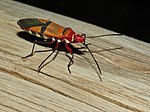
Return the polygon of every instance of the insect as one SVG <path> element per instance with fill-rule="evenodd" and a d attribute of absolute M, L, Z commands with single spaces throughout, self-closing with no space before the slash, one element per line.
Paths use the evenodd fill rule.
<path fill-rule="evenodd" d="M 68 50 L 71 55 L 72 56 L 67 55 L 67 52 L 66 55 L 70 60 L 68 64 L 68 69 L 69 73 L 71 73 L 70 66 L 74 63 L 73 59 L 74 57 L 74 53 L 72 49 L 70 48 L 69 44 L 72 43 L 82 43 L 89 52 L 93 59 L 94 59 L 95 63 L 97 66 L 99 72 L 98 75 L 100 80 L 102 80 L 100 75 L 102 74 L 101 71 L 100 67 L 98 63 L 92 53 L 88 47 L 88 44 L 85 43 L 86 37 L 86 35 L 84 34 L 78 34 L 69 27 L 64 27 L 56 23 L 49 20 L 42 19 L 38 18 L 28 18 L 24 19 L 21 19 L 17 22 L 20 27 L 24 30 L 38 37 L 43 38 L 47 41 L 42 42 L 35 40 L 34 44 L 33 45 L 32 50 L 30 54 L 22 58 L 26 58 L 34 55 L 34 50 L 35 44 L 40 43 L 48 44 L 52 44 L 52 43 L 56 42 L 56 46 L 53 48 L 52 53 L 49 54 L 41 63 L 38 68 L 39 73 L 40 71 L 44 65 L 43 65 L 46 60 L 57 50 L 61 42 L 65 43 L 65 46 L 67 50 Z M 51 39 L 50 43 L 48 40 L 50 40 Z"/>

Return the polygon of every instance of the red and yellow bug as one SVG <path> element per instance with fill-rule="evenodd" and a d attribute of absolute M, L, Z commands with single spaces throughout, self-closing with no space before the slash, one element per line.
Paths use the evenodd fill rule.
<path fill-rule="evenodd" d="M 64 27 L 54 22 L 48 20 L 36 18 L 28 18 L 24 19 L 21 19 L 17 22 L 20 27 L 24 30 L 25 30 L 30 33 L 46 40 L 52 39 L 52 41 L 50 42 L 46 41 L 44 42 L 40 42 L 35 40 L 35 41 L 33 45 L 32 52 L 28 55 L 22 58 L 26 58 L 32 56 L 34 53 L 34 47 L 36 43 L 40 43 L 51 44 L 54 42 L 58 42 L 57 43 L 51 54 L 39 65 L 38 70 L 39 72 L 43 67 L 43 63 L 58 49 L 59 45 L 60 42 L 64 42 L 65 44 L 66 49 L 71 53 L 72 57 L 66 54 L 66 55 L 70 60 L 70 62 L 68 64 L 68 70 L 71 74 L 70 68 L 69 68 L 73 63 L 74 62 L 73 59 L 74 55 L 73 51 L 69 46 L 70 43 L 81 43 L 87 48 L 94 60 L 98 68 L 99 72 L 99 77 L 101 81 L 100 73 L 101 75 L 101 71 L 99 66 L 96 60 L 85 42 L 86 36 L 85 34 L 78 34 L 70 28 L 68 27 Z"/>

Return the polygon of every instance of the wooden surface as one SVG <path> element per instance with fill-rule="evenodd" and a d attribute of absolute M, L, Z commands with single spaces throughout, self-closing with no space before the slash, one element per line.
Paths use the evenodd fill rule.
<path fill-rule="evenodd" d="M 92 51 L 100 51 L 93 53 L 101 67 L 102 73 L 102 82 L 99 81 L 97 74 L 97 68 L 89 53 L 84 53 L 84 55 L 80 55 L 76 54 L 74 59 L 75 63 L 71 66 L 72 74 L 68 74 L 67 67 L 68 59 L 63 51 L 59 53 L 55 60 L 42 69 L 41 73 L 37 73 L 37 67 L 50 52 L 36 54 L 32 57 L 25 59 L 20 58 L 30 53 L 33 43 L 26 40 L 20 37 L 19 33 L 21 30 L 16 23 L 20 18 L 39 17 L 39 18 L 50 19 L 62 25 L 72 27 L 76 31 L 80 33 L 86 33 L 88 36 L 99 35 L 114 33 L 105 29 L 83 22 L 70 18 L 47 11 L 10 0 L 0 0 L 0 112 L 49 112 L 53 111 L 66 112 L 68 111 L 79 112 L 150 112 L 150 44 L 142 42 L 126 36 L 111 36 L 89 39 L 86 41 L 93 43 L 89 46 Z M 102 51 L 105 49 L 115 48 L 118 47 L 122 47 L 124 48 L 110 51 Z M 36 50 L 47 49 L 43 46 L 36 45 Z"/>

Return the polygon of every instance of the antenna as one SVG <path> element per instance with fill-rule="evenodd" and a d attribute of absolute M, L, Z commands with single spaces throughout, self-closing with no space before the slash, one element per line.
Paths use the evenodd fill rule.
<path fill-rule="evenodd" d="M 116 33 L 112 34 L 107 34 L 95 36 L 90 36 L 85 38 L 94 38 L 99 37 L 112 36 L 122 36 L 124 34 L 119 33 Z"/>

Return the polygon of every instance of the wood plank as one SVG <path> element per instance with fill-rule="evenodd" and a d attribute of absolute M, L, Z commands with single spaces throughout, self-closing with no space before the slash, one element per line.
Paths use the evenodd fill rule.
<path fill-rule="evenodd" d="M 35 17 L 47 19 L 50 17 L 50 19 L 64 26 L 68 26 L 80 33 L 85 33 L 89 36 L 110 34 L 115 33 L 97 26 L 51 12 L 17 2 L 8 0 L 1 0 L 0 4 L 0 54 L 0 111 L 5 112 L 9 111 L 14 112 L 32 112 L 67 111 L 82 112 L 80 111 L 95 112 L 132 112 L 130 111 L 139 112 L 149 112 L 150 108 L 150 44 L 142 42 L 126 36 L 106 36 L 98 38 L 87 38 L 87 43 L 93 43 L 88 47 L 93 51 L 98 51 L 93 53 L 101 67 L 102 73 L 102 82 L 99 81 L 97 68 L 92 58 L 89 53 L 84 53 L 84 55 L 75 54 L 74 63 L 71 67 L 72 74 L 68 74 L 67 67 L 68 59 L 65 55 L 65 51 L 60 51 L 56 59 L 44 67 L 41 71 L 41 73 L 37 73 L 37 68 L 42 61 L 48 56 L 49 52 L 43 53 L 38 53 L 31 57 L 24 59 L 20 58 L 31 52 L 32 45 L 33 43 L 24 39 L 23 37 L 32 37 L 22 31 L 16 23 L 21 18 Z M 45 46 L 36 45 L 36 50 L 47 49 Z M 111 49 L 121 47 L 122 49 L 111 50 L 107 51 L 107 49 Z"/>

